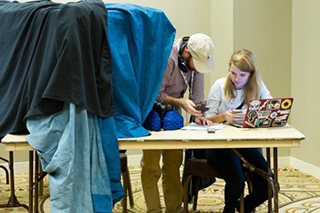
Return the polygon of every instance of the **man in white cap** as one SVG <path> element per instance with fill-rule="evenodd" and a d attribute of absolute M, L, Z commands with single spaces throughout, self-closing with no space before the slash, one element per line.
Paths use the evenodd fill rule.
<path fill-rule="evenodd" d="M 202 112 L 195 107 L 204 104 L 204 73 L 213 71 L 213 65 L 214 45 L 212 39 L 208 36 L 199 32 L 189 37 L 185 37 L 175 40 L 173 46 L 167 65 L 162 82 L 160 90 L 157 97 L 157 102 L 168 104 L 181 109 L 182 108 L 188 113 L 195 116 L 196 123 L 209 126 L 212 122 L 204 118 Z M 142 186 L 148 213 L 162 213 L 157 182 L 158 183 L 162 173 L 162 183 L 166 213 L 178 213 L 182 212 L 183 189 L 180 179 L 180 167 L 182 163 L 183 155 L 183 150 L 144 150 L 141 165 L 142 170 L 141 174 Z M 188 87 L 189 89 L 189 98 L 183 98 Z M 162 169 L 159 163 L 161 155 L 163 160 Z"/>

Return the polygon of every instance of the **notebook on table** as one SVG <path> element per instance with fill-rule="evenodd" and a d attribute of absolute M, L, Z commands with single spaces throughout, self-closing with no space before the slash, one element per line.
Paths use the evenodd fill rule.
<path fill-rule="evenodd" d="M 257 99 L 249 101 L 245 117 L 244 122 L 239 123 L 235 123 L 229 124 L 237 127 L 246 128 L 260 128 L 273 127 L 286 126 L 291 110 L 294 98 L 281 98 L 261 99 Z"/>

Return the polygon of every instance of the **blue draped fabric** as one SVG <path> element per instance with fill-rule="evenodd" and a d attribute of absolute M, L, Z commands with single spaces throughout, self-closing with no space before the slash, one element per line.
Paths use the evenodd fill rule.
<path fill-rule="evenodd" d="M 61 112 L 46 116 L 31 118 L 27 120 L 27 127 L 30 133 L 27 137 L 29 144 L 38 151 L 37 152 L 41 159 L 43 170 L 49 174 L 50 190 L 50 200 L 51 212 L 59 212 L 63 213 L 78 212 L 85 212 L 89 213 L 98 212 L 108 213 L 112 211 L 114 203 L 114 196 L 119 196 L 115 199 L 119 200 L 123 196 L 123 192 L 120 182 L 120 177 L 117 178 L 117 185 L 121 187 L 118 193 L 114 193 L 110 181 L 114 181 L 115 177 L 114 172 L 120 174 L 120 167 L 119 163 L 115 165 L 107 164 L 107 159 L 111 157 L 115 158 L 114 162 L 119 162 L 119 153 L 116 147 L 112 155 L 111 152 L 117 145 L 117 139 L 115 136 L 115 131 L 112 127 L 113 120 L 111 116 L 105 120 L 109 125 L 108 130 L 103 132 L 109 132 L 108 141 L 108 145 L 110 145 L 109 156 L 105 156 L 105 145 L 102 144 L 103 135 L 101 135 L 96 117 L 89 113 L 85 110 L 72 104 L 65 104 L 64 108 Z M 113 170 L 111 174 L 107 173 L 111 170 Z"/>
<path fill-rule="evenodd" d="M 114 117 L 104 118 L 98 117 L 97 119 L 100 131 L 103 149 L 107 166 L 109 177 L 112 196 L 113 202 L 113 206 L 117 202 L 121 200 L 121 199 L 125 194 L 121 184 L 121 166 L 120 161 L 118 141 L 116 133 Z M 102 212 L 101 210 L 97 212 Z M 99 202 L 94 202 L 97 203 Z"/>
<path fill-rule="evenodd" d="M 115 121 L 118 138 L 145 136 L 151 134 L 141 126 L 152 107 L 160 88 L 163 76 L 175 36 L 175 29 L 162 11 L 156 9 L 129 4 L 109 3 L 105 3 L 108 13 L 107 29 L 111 58 L 113 78 L 113 91 L 116 110 Z"/>

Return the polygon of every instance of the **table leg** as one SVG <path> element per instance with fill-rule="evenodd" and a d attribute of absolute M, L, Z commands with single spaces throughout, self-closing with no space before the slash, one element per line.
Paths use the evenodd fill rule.
<path fill-rule="evenodd" d="M 279 212 L 278 197 L 278 188 L 279 190 L 278 181 L 278 152 L 277 148 L 275 148 L 273 149 L 274 167 L 274 212 L 277 213 Z"/>
<path fill-rule="evenodd" d="M 268 184 L 268 213 L 271 213 L 272 211 L 272 186 L 269 181 Z M 267 162 L 268 169 L 268 173 L 270 174 L 272 173 L 271 170 L 271 159 L 270 148 L 266 148 Z"/>
<path fill-rule="evenodd" d="M 15 190 L 14 175 L 14 162 L 13 151 L 10 151 L 9 154 L 9 161 L 10 179 L 10 186 L 11 194 L 9 199 L 7 203 L 8 204 L 1 204 L 0 207 L 1 208 L 21 207 L 23 207 L 27 209 L 28 211 L 28 206 L 24 204 L 20 204 L 15 194 Z"/>
<path fill-rule="evenodd" d="M 38 199 L 39 191 L 38 193 L 39 181 L 39 158 L 36 152 L 35 157 L 35 178 L 34 182 L 35 192 L 34 200 L 35 206 L 35 211 L 33 212 L 38 213 Z"/>
<path fill-rule="evenodd" d="M 9 199 L 8 204 L 12 205 L 13 206 L 18 206 L 19 204 L 19 203 L 16 197 L 15 192 L 14 174 L 14 162 L 13 153 L 11 150 L 9 153 L 9 160 L 10 176 L 10 181 L 11 195 Z"/>
<path fill-rule="evenodd" d="M 43 178 L 41 178 L 41 176 L 43 173 L 42 167 L 40 161 L 39 162 L 39 166 L 40 170 L 39 175 L 40 175 L 39 179 L 40 177 L 39 191 L 39 196 L 41 196 L 42 198 L 43 194 Z"/>
<path fill-rule="evenodd" d="M 29 213 L 33 213 L 33 151 L 29 151 Z"/>

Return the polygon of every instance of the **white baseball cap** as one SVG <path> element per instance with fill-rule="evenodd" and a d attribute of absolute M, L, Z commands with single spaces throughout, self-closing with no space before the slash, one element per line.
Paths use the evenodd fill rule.
<path fill-rule="evenodd" d="M 214 54 L 214 44 L 212 40 L 209 36 L 206 35 L 201 33 L 198 33 L 191 36 L 190 37 L 187 44 L 187 47 L 191 54 L 194 62 L 194 65 L 197 71 L 203 73 L 207 73 L 213 71 L 214 67 L 214 62 L 213 58 Z"/>

